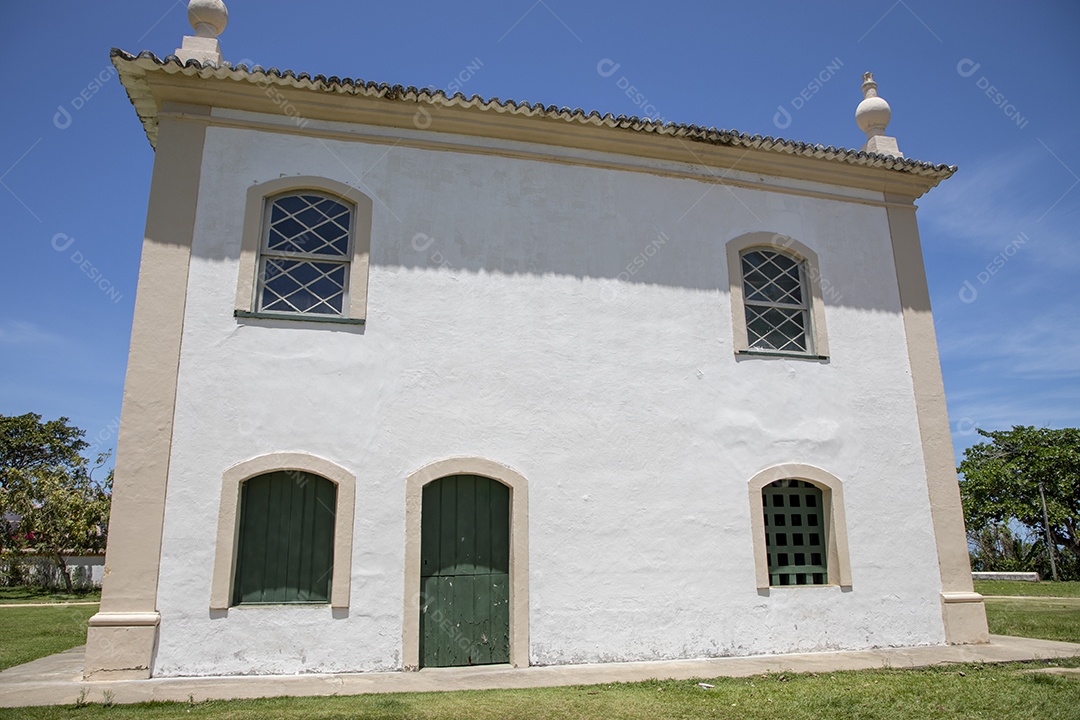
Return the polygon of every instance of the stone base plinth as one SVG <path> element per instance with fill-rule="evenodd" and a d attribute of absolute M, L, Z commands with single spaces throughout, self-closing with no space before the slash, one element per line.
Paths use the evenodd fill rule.
<path fill-rule="evenodd" d="M 904 157 L 903 153 L 899 151 L 897 141 L 895 137 L 881 135 L 877 135 L 870 138 L 861 149 L 863 152 L 874 153 L 898 157 Z"/>
<path fill-rule="evenodd" d="M 978 593 L 942 593 L 943 618 L 947 644 L 980 644 L 990 642 L 984 602 Z"/>
<path fill-rule="evenodd" d="M 157 639 L 159 615 L 155 613 L 99 613 L 90 619 L 83 676 L 87 680 L 114 680 L 145 679 L 150 678 L 153 656 Z"/>

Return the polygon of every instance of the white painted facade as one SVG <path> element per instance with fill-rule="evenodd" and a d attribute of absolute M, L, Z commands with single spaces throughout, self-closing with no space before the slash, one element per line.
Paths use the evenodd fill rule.
<path fill-rule="evenodd" d="M 484 457 L 515 469 L 529 482 L 529 663 L 546 664 L 666 659 L 943 643 L 942 588 L 889 222 L 881 193 L 753 176 L 772 191 L 666 176 L 660 161 L 630 170 L 210 125 L 206 131 L 185 308 L 156 605 L 160 618 L 153 676 L 401 670 L 405 531 L 405 478 L 428 463 L 454 456 Z M 223 471 L 239 462 L 274 452 L 305 452 L 331 460 L 357 476 L 350 607 L 242 607 L 209 611 Z M 321 176 L 357 187 L 374 199 L 367 321 L 364 327 L 234 318 L 247 188 L 289 175 Z M 852 586 L 756 589 L 747 482 L 759 471 L 786 462 L 822 468 L 844 482 Z M 828 360 L 735 356 L 725 251 L 727 241 L 758 230 L 790 236 L 818 253 L 831 355 Z M 846 201 L 786 192 L 784 186 L 833 193 Z"/>

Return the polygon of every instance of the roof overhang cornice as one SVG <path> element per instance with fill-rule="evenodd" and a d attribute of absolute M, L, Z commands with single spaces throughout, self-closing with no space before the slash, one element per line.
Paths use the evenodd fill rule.
<path fill-rule="evenodd" d="M 152 145 L 156 147 L 158 123 L 165 106 L 197 106 L 262 114 L 289 119 L 278 127 L 315 135 L 327 134 L 315 127 L 319 123 L 339 123 L 401 129 L 407 139 L 445 134 L 644 158 L 657 162 L 700 165 L 719 179 L 731 172 L 793 179 L 917 198 L 957 171 L 955 166 L 935 165 L 919 161 L 689 125 L 663 124 L 645 120 L 509 101 L 504 102 L 424 90 L 258 68 L 201 66 L 196 60 L 183 63 L 172 56 L 162 60 L 146 52 L 135 56 L 114 49 L 111 57 Z"/>

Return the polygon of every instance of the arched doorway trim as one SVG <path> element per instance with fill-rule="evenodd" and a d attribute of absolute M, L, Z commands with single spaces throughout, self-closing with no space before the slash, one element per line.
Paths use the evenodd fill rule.
<path fill-rule="evenodd" d="M 529 663 L 528 527 L 528 491 L 525 477 L 506 466 L 488 459 L 469 457 L 452 457 L 429 464 L 409 475 L 406 481 L 406 522 L 403 625 L 403 669 L 416 671 L 420 665 L 419 651 L 422 503 L 423 487 L 434 480 L 451 475 L 478 475 L 500 482 L 510 489 L 510 636 L 510 663 L 515 667 L 526 667 Z"/>

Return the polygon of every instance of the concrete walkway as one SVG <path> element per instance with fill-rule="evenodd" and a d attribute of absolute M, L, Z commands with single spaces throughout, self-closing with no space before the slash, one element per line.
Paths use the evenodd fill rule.
<path fill-rule="evenodd" d="M 955 662 L 1003 662 L 1080 656 L 1080 644 L 993 635 L 989 645 L 939 646 L 672 661 L 515 668 L 504 666 L 428 669 L 415 672 L 304 675 L 161 678 L 88 683 L 80 680 L 85 648 L 79 647 L 0 672 L 0 707 L 71 704 L 81 697 L 86 701 L 123 703 L 293 696 L 323 696 L 374 693 L 523 688 L 641 681 L 654 678 L 685 680 L 725 676 L 741 677 L 770 672 L 823 672 L 887 667 L 900 668 Z"/>

